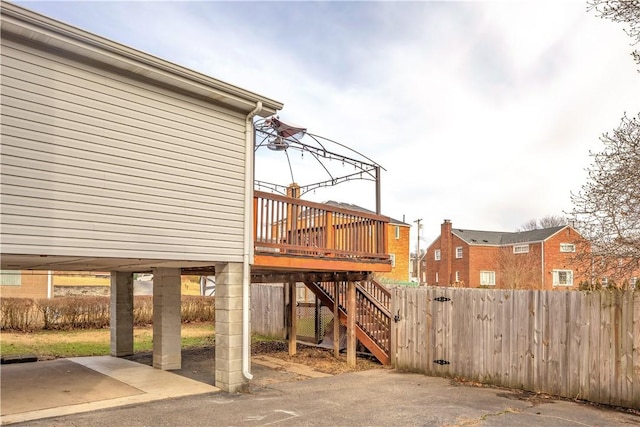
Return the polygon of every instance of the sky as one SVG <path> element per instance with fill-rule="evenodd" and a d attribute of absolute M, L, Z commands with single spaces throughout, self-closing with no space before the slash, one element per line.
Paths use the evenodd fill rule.
<path fill-rule="evenodd" d="M 412 225 L 412 251 L 417 244 L 416 220 L 421 219 L 420 245 L 423 249 L 438 236 L 443 219 L 451 219 L 454 228 L 512 232 L 530 219 L 569 213 L 572 195 L 586 182 L 586 169 L 591 163 L 589 152 L 603 149 L 599 136 L 616 128 L 625 112 L 632 116 L 640 112 L 640 73 L 630 54 L 633 48 L 623 25 L 599 18 L 581 1 L 534 1 L 415 2 L 286 2 L 104 1 L 100 2 L 16 1 L 23 7 L 283 103 L 280 119 L 305 127 L 309 133 L 333 140 L 368 156 L 384 168 L 381 178 L 381 213 Z M 315 201 L 336 200 L 375 210 L 375 185 L 368 181 L 354 181 L 307 193 L 303 198 Z M 287 185 L 292 179 L 284 153 L 261 153 L 256 154 L 256 178 Z M 302 185 L 326 179 L 318 162 L 292 153 L 293 180 Z M 329 167 L 351 173 L 350 165 L 333 164 Z"/>

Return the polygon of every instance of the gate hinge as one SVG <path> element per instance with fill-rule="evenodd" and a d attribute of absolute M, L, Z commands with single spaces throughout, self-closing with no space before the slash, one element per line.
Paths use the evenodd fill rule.
<path fill-rule="evenodd" d="M 434 360 L 434 363 L 441 365 L 446 365 L 450 364 L 450 362 L 442 359 L 437 359 L 439 360 Z"/>
<path fill-rule="evenodd" d="M 443 302 L 450 301 L 451 299 L 447 297 L 441 297 L 443 296 L 435 298 L 433 299 L 436 301 Z"/>

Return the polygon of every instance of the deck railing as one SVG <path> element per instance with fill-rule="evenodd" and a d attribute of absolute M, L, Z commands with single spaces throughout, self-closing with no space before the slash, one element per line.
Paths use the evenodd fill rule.
<path fill-rule="evenodd" d="M 342 259 L 352 259 L 356 258 L 377 261 L 387 261 L 389 257 L 387 249 L 387 237 L 386 228 L 389 221 L 388 217 L 357 211 L 353 211 L 319 203 L 311 202 L 259 191 L 254 191 L 254 238 L 256 254 L 274 254 L 293 256 L 309 256 Z"/>

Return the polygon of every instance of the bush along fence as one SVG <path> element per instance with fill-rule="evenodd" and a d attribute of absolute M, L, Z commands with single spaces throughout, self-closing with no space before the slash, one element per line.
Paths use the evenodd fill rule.
<path fill-rule="evenodd" d="M 447 288 L 396 288 L 392 290 L 392 313 L 398 315 L 398 321 L 392 324 L 392 363 L 398 368 L 438 376 L 456 377 L 479 382 L 629 408 L 640 409 L 640 291 L 608 289 L 594 292 L 572 291 L 532 291 Z"/>
<path fill-rule="evenodd" d="M 110 297 L 90 296 L 80 297 L 63 297 L 51 299 L 0 298 L 0 329 L 5 330 L 30 331 L 42 329 L 80 329 L 108 327 L 110 322 Z M 192 296 L 182 296 L 181 303 L 181 315 L 183 323 L 211 321 L 215 320 L 214 297 Z M 153 320 L 153 296 L 134 296 L 133 326 L 142 326 L 152 324 Z"/>

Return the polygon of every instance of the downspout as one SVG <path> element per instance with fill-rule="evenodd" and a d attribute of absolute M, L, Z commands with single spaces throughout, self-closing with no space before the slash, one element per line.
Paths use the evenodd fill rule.
<path fill-rule="evenodd" d="M 245 197 L 244 204 L 245 208 L 244 219 L 243 274 L 242 315 L 242 369 L 243 375 L 247 380 L 251 380 L 253 376 L 250 372 L 250 341 L 251 337 L 250 330 L 250 307 L 249 303 L 250 287 L 250 263 L 253 253 L 253 207 L 254 157 L 254 133 L 253 118 L 262 108 L 262 102 L 257 100 L 256 107 L 246 116 L 245 141 Z"/>
<path fill-rule="evenodd" d="M 48 272 L 47 291 L 47 298 L 49 299 L 53 298 L 53 281 L 52 272 L 50 269 Z"/>

